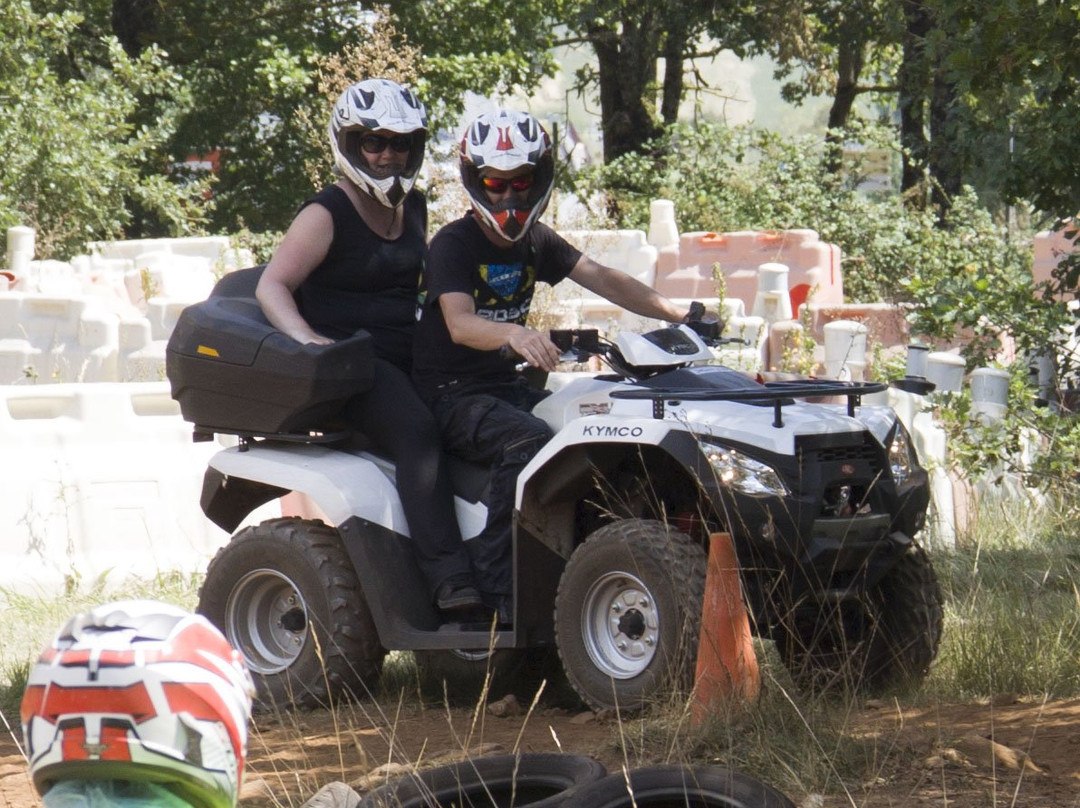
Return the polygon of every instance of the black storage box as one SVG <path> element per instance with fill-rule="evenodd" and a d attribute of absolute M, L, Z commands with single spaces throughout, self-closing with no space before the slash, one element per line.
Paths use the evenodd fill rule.
<path fill-rule="evenodd" d="M 373 354 L 370 335 L 363 331 L 331 345 L 301 344 L 276 329 L 268 322 L 255 298 L 212 295 L 208 300 L 184 308 L 166 347 L 166 369 L 172 396 L 179 404 L 183 418 L 210 432 L 265 434 L 304 433 L 342 428 L 335 418 L 348 398 L 370 388 L 373 377 Z"/>

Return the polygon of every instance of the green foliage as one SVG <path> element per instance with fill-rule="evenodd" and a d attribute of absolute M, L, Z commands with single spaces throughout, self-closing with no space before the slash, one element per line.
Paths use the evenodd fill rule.
<path fill-rule="evenodd" d="M 945 34 L 939 44 L 945 52 L 943 63 L 967 114 L 955 139 L 958 146 L 967 140 L 985 139 L 987 132 L 998 133 L 998 154 L 989 157 L 998 173 L 993 182 L 1008 199 L 1023 199 L 1056 217 L 1074 213 L 1080 201 L 1080 170 L 1073 156 L 1075 141 L 1072 135 L 1080 118 L 1080 95 L 1077 91 L 1080 72 L 1080 53 L 1075 45 L 1080 32 L 1080 17 L 1075 3 L 1048 3 L 1038 0 L 954 1 L 937 0 L 933 4 Z"/>
<path fill-rule="evenodd" d="M 821 143 L 810 138 L 788 138 L 751 128 L 701 124 L 693 128 L 679 125 L 670 129 L 655 150 L 664 158 L 629 155 L 586 173 L 577 183 L 583 197 L 598 191 L 606 194 L 609 210 L 620 226 L 647 229 L 650 201 L 659 197 L 676 200 L 680 231 L 707 231 L 815 229 L 823 240 L 840 246 L 843 252 L 845 295 L 849 300 L 911 302 L 929 314 L 916 322 L 916 332 L 940 335 L 935 319 L 946 306 L 957 305 L 949 317 L 958 326 L 978 323 L 980 317 L 1005 299 L 1018 300 L 1020 287 L 1030 287 L 1030 245 L 1013 238 L 984 211 L 970 193 L 953 202 L 956 210 L 943 229 L 934 212 L 907 209 L 895 195 L 871 195 L 858 190 L 861 167 L 856 163 L 848 173 L 837 175 L 828 168 Z M 851 130 L 849 144 L 878 148 L 891 146 L 886 132 L 870 126 Z M 973 311 L 969 301 L 988 302 Z M 1001 315 L 992 320 L 1001 325 Z"/>
<path fill-rule="evenodd" d="M 950 464 L 964 479 L 997 482 L 1006 474 L 1012 475 L 1034 490 L 1060 499 L 1062 512 L 1080 520 L 1080 418 L 1064 416 L 1037 399 L 1028 366 L 1019 362 L 1012 365 L 1007 414 L 1001 419 L 981 419 L 973 407 L 969 388 L 944 396 L 934 395 L 936 420 L 947 430 Z"/>
<path fill-rule="evenodd" d="M 964 353 L 976 364 L 983 364 L 1002 348 L 1001 335 L 1007 332 L 1017 339 L 1022 348 L 1031 349 L 1044 340 L 1056 307 L 1045 305 L 1035 292 L 1030 269 L 1031 243 L 1013 239 L 1005 229 L 997 226 L 972 193 L 968 193 L 955 200 L 946 217 L 944 228 L 932 228 L 921 233 L 920 252 L 928 258 L 915 272 L 901 280 L 914 307 L 911 318 L 914 333 L 948 341 L 961 333 L 970 338 Z"/>
<path fill-rule="evenodd" d="M 65 256 L 84 250 L 86 241 L 120 237 L 132 220 L 135 208 L 152 214 L 172 236 L 196 231 L 204 214 L 203 183 L 177 184 L 169 181 L 161 148 L 174 123 L 167 115 L 150 124 L 139 122 L 136 112 L 152 98 L 181 98 L 184 84 L 159 49 L 149 48 L 136 58 L 128 57 L 114 37 L 96 41 L 88 51 L 79 35 L 83 17 L 75 11 L 36 13 L 28 2 L 7 3 L 0 13 L 0 95 L 5 113 L 0 118 L 0 151 L 5 158 L 0 165 L 0 229 L 19 224 L 36 227 L 38 257 Z M 60 58 L 74 51 L 85 60 Z"/>

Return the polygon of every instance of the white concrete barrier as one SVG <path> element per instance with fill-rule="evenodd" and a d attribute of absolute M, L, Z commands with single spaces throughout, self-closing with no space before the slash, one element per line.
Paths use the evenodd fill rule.
<path fill-rule="evenodd" d="M 12 227 L 8 232 L 8 268 L 0 278 L 0 384 L 33 383 L 161 381 L 165 378 L 165 346 L 182 308 L 206 298 L 218 277 L 226 272 L 254 264 L 248 251 L 231 248 L 227 237 L 203 237 L 91 243 L 91 253 L 74 257 L 71 262 L 33 260 L 33 229 Z"/>
<path fill-rule="evenodd" d="M 227 536 L 204 517 L 199 506 L 202 478 L 209 458 L 222 444 L 191 442 L 192 426 L 182 420 L 165 382 L 138 384 L 60 384 L 32 386 L 0 386 L 0 536 L 0 588 L 47 595 L 75 579 L 86 584 L 103 577 L 114 582 L 130 576 L 151 577 L 163 571 L 200 571 Z"/>
<path fill-rule="evenodd" d="M 10 291 L 0 296 L 0 384 L 109 381 L 116 379 L 119 344 L 118 337 L 118 321 L 92 298 L 78 297 L 59 297 L 42 294 Z"/>
<path fill-rule="evenodd" d="M 647 286 L 653 286 L 656 272 L 657 248 L 647 242 L 645 232 L 638 230 L 588 231 L 572 230 L 561 233 L 567 240 L 595 261 L 626 273 Z M 554 294 L 567 327 L 595 327 L 604 332 L 609 332 L 616 328 L 627 328 L 630 315 L 621 308 L 568 279 L 555 286 Z"/>

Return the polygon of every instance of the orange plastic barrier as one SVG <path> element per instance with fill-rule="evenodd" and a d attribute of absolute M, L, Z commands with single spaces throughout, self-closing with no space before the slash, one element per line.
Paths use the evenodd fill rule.
<path fill-rule="evenodd" d="M 681 234 L 677 245 L 662 247 L 658 253 L 655 288 L 667 297 L 695 299 L 717 297 L 717 286 L 712 270 L 718 264 L 724 277 L 725 297 L 742 298 L 748 312 L 752 309 L 758 285 L 758 268 L 764 263 L 781 263 L 789 268 L 789 288 L 793 313 L 813 294 L 814 302 L 842 304 L 843 294 L 839 247 L 821 241 L 815 231 L 806 229 L 779 231 L 690 232 Z"/>

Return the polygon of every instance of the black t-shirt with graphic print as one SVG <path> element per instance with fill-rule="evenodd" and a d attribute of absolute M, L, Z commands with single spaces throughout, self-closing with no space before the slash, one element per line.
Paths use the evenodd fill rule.
<path fill-rule="evenodd" d="M 421 303 L 414 345 L 413 372 L 415 382 L 420 389 L 429 391 L 438 386 L 458 379 L 504 381 L 513 377 L 516 360 L 502 356 L 499 350 L 483 351 L 452 343 L 438 301 L 440 295 L 451 292 L 462 292 L 474 298 L 477 315 L 495 321 L 525 325 L 537 281 L 553 285 L 566 278 L 583 254 L 545 224 L 535 223 L 523 239 L 506 248 L 497 247 L 484 234 L 476 217 L 471 213 L 441 228 L 430 243 L 422 283 Z"/>

